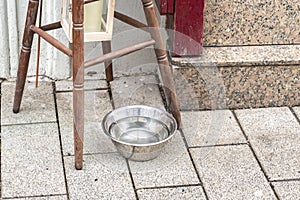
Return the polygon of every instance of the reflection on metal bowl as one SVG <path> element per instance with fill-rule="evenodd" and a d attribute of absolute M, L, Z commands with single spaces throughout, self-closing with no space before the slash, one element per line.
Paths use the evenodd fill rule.
<path fill-rule="evenodd" d="M 176 122 L 172 115 L 165 111 L 152 107 L 141 105 L 135 105 L 118 108 L 112 111 L 105 116 L 102 122 L 102 127 L 106 135 L 109 136 L 119 152 L 124 157 L 136 161 L 147 161 L 156 158 L 161 152 L 164 146 L 168 143 L 175 133 L 177 128 Z"/>

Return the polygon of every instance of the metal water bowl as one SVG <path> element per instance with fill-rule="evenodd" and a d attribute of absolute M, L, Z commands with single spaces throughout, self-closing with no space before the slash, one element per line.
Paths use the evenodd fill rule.
<path fill-rule="evenodd" d="M 102 127 L 105 134 L 109 136 L 119 152 L 124 157 L 136 161 L 147 161 L 156 158 L 161 152 L 164 146 L 168 143 L 175 133 L 177 128 L 176 120 L 174 119 L 172 115 L 165 111 L 152 107 L 141 105 L 134 105 L 119 108 L 112 111 L 105 116 L 102 122 Z"/>

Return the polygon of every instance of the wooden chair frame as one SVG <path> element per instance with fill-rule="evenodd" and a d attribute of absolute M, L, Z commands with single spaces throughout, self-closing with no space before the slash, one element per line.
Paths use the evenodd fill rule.
<path fill-rule="evenodd" d="M 72 16 L 73 26 L 72 30 L 73 38 L 72 49 L 68 48 L 62 43 L 47 33 L 46 31 L 61 28 L 61 23 L 57 22 L 39 27 L 35 26 L 40 0 L 29 0 L 26 20 L 23 37 L 21 53 L 20 54 L 13 110 L 14 114 L 19 112 L 25 84 L 34 33 L 38 35 L 46 41 L 65 54 L 71 57 L 73 70 L 73 104 L 74 138 L 75 164 L 75 169 L 82 169 L 83 163 L 83 146 L 84 124 L 84 68 L 103 62 L 104 62 L 107 81 L 113 81 L 112 59 L 117 58 L 144 48 L 150 45 L 154 45 L 156 57 L 158 62 L 163 84 L 165 91 L 169 110 L 176 119 L 179 129 L 181 126 L 181 119 L 177 97 L 175 91 L 174 83 L 172 75 L 171 67 L 168 60 L 167 54 L 159 28 L 159 23 L 157 19 L 155 9 L 152 0 L 141 0 L 147 22 L 147 25 L 120 13 L 115 12 L 114 17 L 126 23 L 149 32 L 152 39 L 148 41 L 137 44 L 121 49 L 115 51 L 111 51 L 111 41 L 102 41 L 103 51 L 103 55 L 88 61 L 84 62 L 84 31 L 83 27 L 84 11 L 84 4 L 90 2 L 89 0 L 72 0 Z"/>

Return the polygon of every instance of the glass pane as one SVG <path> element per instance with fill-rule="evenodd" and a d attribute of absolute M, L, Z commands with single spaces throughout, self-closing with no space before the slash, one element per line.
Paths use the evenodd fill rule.
<path fill-rule="evenodd" d="M 73 0 L 67 0 L 66 3 L 67 1 L 66 9 L 67 7 L 67 11 L 66 15 L 67 13 L 67 17 L 66 20 L 67 18 L 69 25 L 70 23 L 70 29 L 72 25 L 72 6 L 71 1 Z"/>
<path fill-rule="evenodd" d="M 62 16 L 62 19 L 65 20 L 69 21 L 70 15 L 71 10 L 72 12 L 71 7 L 70 0 L 63 0 Z"/>
<path fill-rule="evenodd" d="M 107 13 L 108 0 L 97 0 L 90 3 L 85 4 L 84 13 L 84 28 L 85 32 L 104 32 L 106 31 Z"/>

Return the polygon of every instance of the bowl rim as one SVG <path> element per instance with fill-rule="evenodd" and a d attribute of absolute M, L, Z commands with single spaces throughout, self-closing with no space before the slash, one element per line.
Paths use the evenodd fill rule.
<path fill-rule="evenodd" d="M 148 147 L 158 145 L 164 143 L 172 138 L 175 134 L 177 130 L 177 123 L 173 115 L 166 111 L 159 108 L 145 105 L 128 105 L 130 106 L 125 106 L 114 109 L 107 113 L 103 118 L 101 123 L 104 133 L 112 140 L 121 144 L 128 145 L 134 147 Z M 160 141 L 152 143 L 146 144 L 137 144 L 125 142 L 121 140 L 119 140 L 113 137 L 112 136 L 106 129 L 104 125 L 104 123 L 109 116 L 110 115 L 115 112 L 129 109 L 133 109 L 131 108 L 137 108 L 154 109 L 166 115 L 174 122 L 174 131 L 169 134 L 166 138 Z"/>

